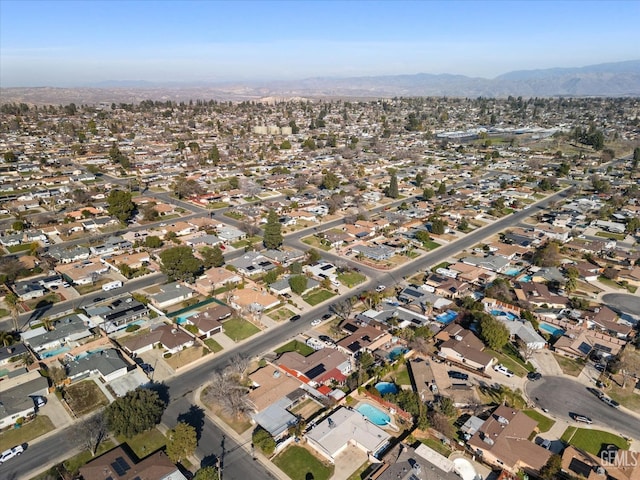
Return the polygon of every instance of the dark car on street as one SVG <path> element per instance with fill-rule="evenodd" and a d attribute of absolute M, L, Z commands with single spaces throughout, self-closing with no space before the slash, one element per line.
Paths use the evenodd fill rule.
<path fill-rule="evenodd" d="M 289 320 L 290 322 L 294 322 L 300 319 L 302 317 L 299 315 L 296 315 L 292 316 Z"/>
<path fill-rule="evenodd" d="M 536 381 L 542 378 L 542 374 L 538 372 L 530 372 L 527 374 L 527 378 L 532 381 Z"/>
<path fill-rule="evenodd" d="M 468 380 L 469 377 L 468 374 L 462 372 L 451 370 L 449 371 L 448 372 L 448 376 L 453 379 L 462 380 Z"/>

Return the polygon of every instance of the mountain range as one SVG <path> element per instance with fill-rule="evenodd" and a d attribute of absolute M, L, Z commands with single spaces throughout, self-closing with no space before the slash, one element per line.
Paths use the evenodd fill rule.
<path fill-rule="evenodd" d="M 284 81 L 206 83 L 161 83 L 142 81 L 107 81 L 86 86 L 71 88 L 40 87 L 36 88 L 0 88 L 0 102 L 21 102 L 37 104 L 93 104 L 101 102 L 134 103 L 147 99 L 181 101 L 200 99 L 229 100 L 233 101 L 299 98 L 387 98 L 399 96 L 502 97 L 513 96 L 538 97 L 570 96 L 575 97 L 598 96 L 617 97 L 640 96 L 640 59 L 622 62 L 601 64 L 575 68 L 557 68 L 509 72 L 492 79 L 467 77 L 462 75 L 430 74 L 391 75 L 341 78 L 323 77 Z"/>

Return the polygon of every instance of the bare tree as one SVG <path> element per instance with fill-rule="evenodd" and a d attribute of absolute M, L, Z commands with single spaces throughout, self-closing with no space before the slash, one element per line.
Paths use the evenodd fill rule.
<path fill-rule="evenodd" d="M 225 370 L 225 374 L 229 374 L 236 375 L 241 378 L 243 377 L 249 365 L 250 361 L 251 360 L 247 357 L 239 354 L 235 354 L 231 359 Z"/>
<path fill-rule="evenodd" d="M 247 396 L 248 392 L 248 388 L 241 384 L 241 377 L 233 374 L 216 371 L 213 373 L 211 383 L 205 392 L 205 401 L 213 403 L 220 407 L 225 414 L 238 417 L 242 416 L 250 411 L 251 405 Z M 243 364 L 243 359 L 238 361 Z M 244 366 L 243 371 L 247 368 Z"/>
<path fill-rule="evenodd" d="M 337 316 L 343 320 L 347 320 L 350 316 L 353 309 L 353 302 L 348 298 L 341 301 L 336 302 L 330 306 L 330 310 Z"/>
<path fill-rule="evenodd" d="M 108 432 L 107 424 L 102 411 L 97 413 L 86 418 L 75 424 L 70 433 L 71 433 L 72 439 L 91 452 L 92 456 L 95 456 L 99 446 L 107 438 Z"/>

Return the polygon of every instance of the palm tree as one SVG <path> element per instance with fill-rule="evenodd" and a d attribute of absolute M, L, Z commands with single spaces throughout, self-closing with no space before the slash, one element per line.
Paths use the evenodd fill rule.
<path fill-rule="evenodd" d="M 18 308 L 19 304 L 19 297 L 15 293 L 11 292 L 5 296 L 5 302 L 9 308 L 13 324 L 14 331 L 18 331 L 18 326 L 19 312 Z"/>
<path fill-rule="evenodd" d="M 6 347 L 12 345 L 15 340 L 15 339 L 12 333 L 7 331 L 0 331 L 0 344 L 1 344 Z"/>

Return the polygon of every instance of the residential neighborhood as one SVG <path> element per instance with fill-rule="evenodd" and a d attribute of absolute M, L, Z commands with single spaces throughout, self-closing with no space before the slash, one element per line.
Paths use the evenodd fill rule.
<path fill-rule="evenodd" d="M 172 101 L 55 106 L 3 104 L 0 120 L 0 276 L 0 453 L 8 452 L 0 477 L 47 449 L 47 457 L 10 478 L 182 479 L 209 468 L 227 479 L 233 451 L 238 463 L 254 460 L 265 478 L 390 479 L 640 478 L 640 425 L 640 104 L 636 98 L 456 99 L 443 97 L 350 101 L 269 100 L 260 102 Z"/>

